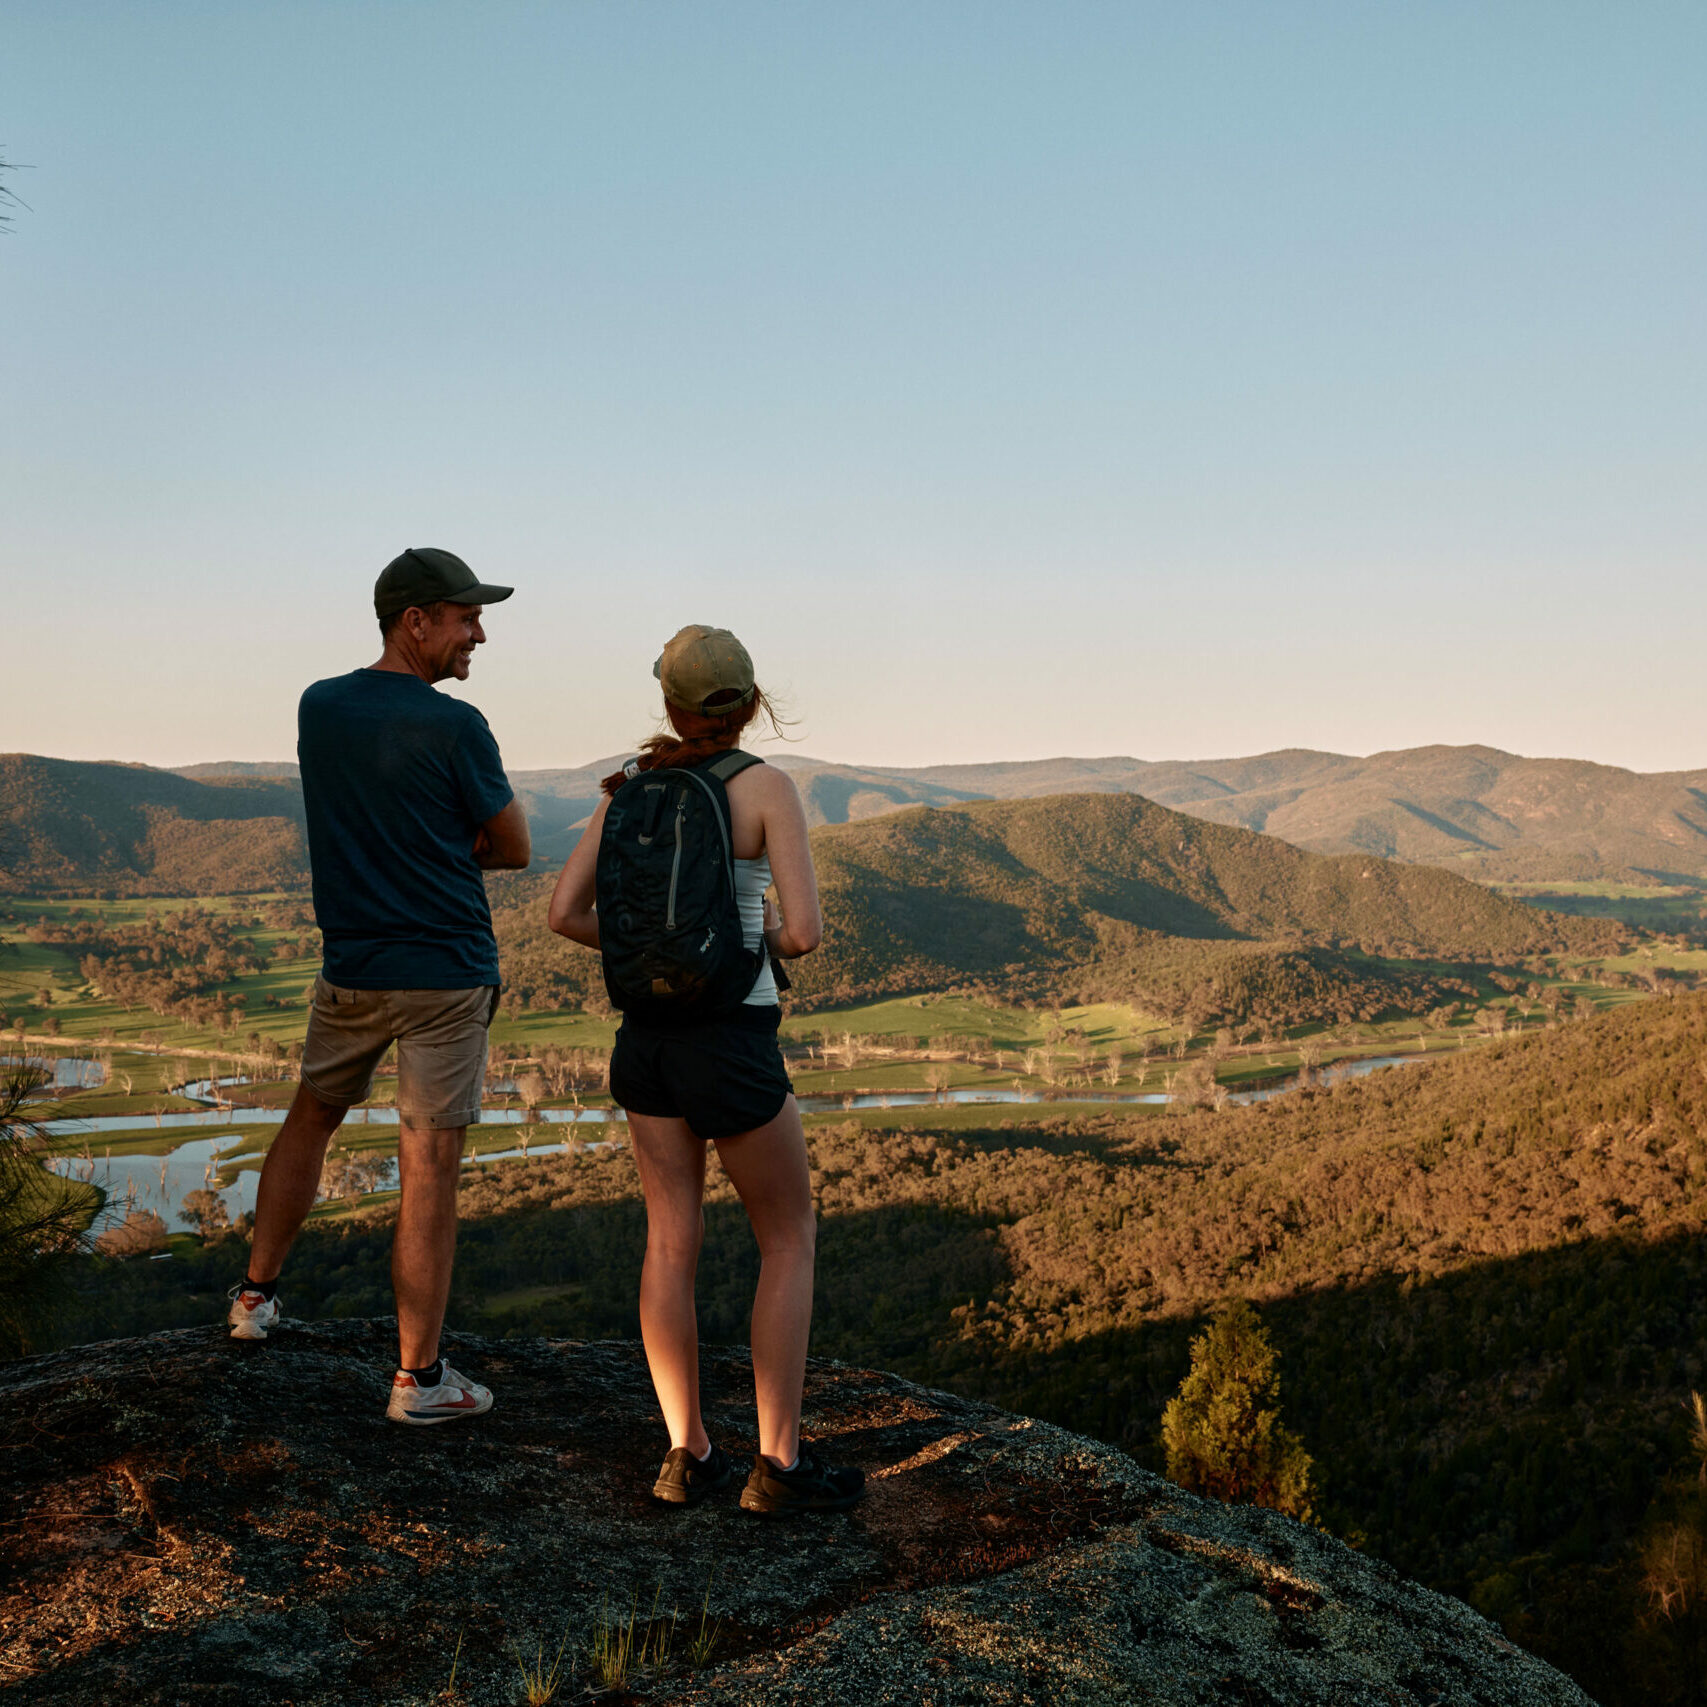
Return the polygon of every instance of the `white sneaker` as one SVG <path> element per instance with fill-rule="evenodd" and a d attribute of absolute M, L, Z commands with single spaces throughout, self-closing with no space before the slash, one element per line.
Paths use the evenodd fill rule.
<path fill-rule="evenodd" d="M 463 1377 L 443 1361 L 439 1385 L 423 1386 L 409 1373 L 400 1369 L 395 1375 L 386 1414 L 389 1420 L 412 1425 L 427 1425 L 481 1415 L 492 1408 L 493 1398 L 490 1390 Z"/>
<path fill-rule="evenodd" d="M 268 1330 L 278 1322 L 282 1312 L 278 1296 L 268 1299 L 258 1292 L 240 1285 L 230 1289 L 228 1295 L 231 1300 L 228 1316 L 231 1338 L 246 1340 L 264 1340 L 268 1338 Z"/>

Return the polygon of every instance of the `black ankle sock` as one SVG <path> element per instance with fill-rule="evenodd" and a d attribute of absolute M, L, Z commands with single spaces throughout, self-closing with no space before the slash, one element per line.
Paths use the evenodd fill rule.
<path fill-rule="evenodd" d="M 419 1368 L 406 1369 L 404 1372 L 410 1375 L 422 1386 L 435 1386 L 440 1383 L 442 1376 L 442 1357 L 437 1359 L 430 1365 Z"/>
<path fill-rule="evenodd" d="M 246 1276 L 241 1290 L 248 1292 L 258 1292 L 266 1301 L 271 1301 L 275 1298 L 278 1281 L 260 1282 Z"/>

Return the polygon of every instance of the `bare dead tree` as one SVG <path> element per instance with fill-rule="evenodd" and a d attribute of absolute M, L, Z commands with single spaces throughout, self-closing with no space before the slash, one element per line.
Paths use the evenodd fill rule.
<path fill-rule="evenodd" d="M 12 223 L 11 208 L 22 208 L 27 206 L 5 182 L 6 176 L 19 169 L 16 165 L 0 155 L 0 234 L 7 234 Z"/>

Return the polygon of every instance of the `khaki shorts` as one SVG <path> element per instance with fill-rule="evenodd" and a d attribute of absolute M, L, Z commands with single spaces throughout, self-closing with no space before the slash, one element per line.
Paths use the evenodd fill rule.
<path fill-rule="evenodd" d="M 497 987 L 371 991 L 337 987 L 317 977 L 301 1068 L 301 1083 L 325 1103 L 348 1106 L 367 1099 L 377 1065 L 394 1042 L 397 1047 L 399 1116 L 416 1127 L 456 1128 L 478 1121 L 484 1088 L 489 1026 L 500 994 Z"/>

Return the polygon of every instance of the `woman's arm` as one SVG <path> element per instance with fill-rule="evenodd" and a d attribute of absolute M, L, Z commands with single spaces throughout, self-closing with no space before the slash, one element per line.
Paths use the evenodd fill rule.
<path fill-rule="evenodd" d="M 608 795 L 601 801 L 587 827 L 565 864 L 554 889 L 548 909 L 548 924 L 555 933 L 596 950 L 600 947 L 599 925 L 594 903 L 597 857 L 609 801 Z"/>
<path fill-rule="evenodd" d="M 781 958 L 796 958 L 812 952 L 821 944 L 822 920 L 804 810 L 796 786 L 786 772 L 769 766 L 744 773 L 757 779 L 762 777 L 767 789 L 761 803 L 765 842 L 781 916 L 780 924 L 773 923 L 774 912 L 767 907 L 765 940 L 771 952 Z"/>

